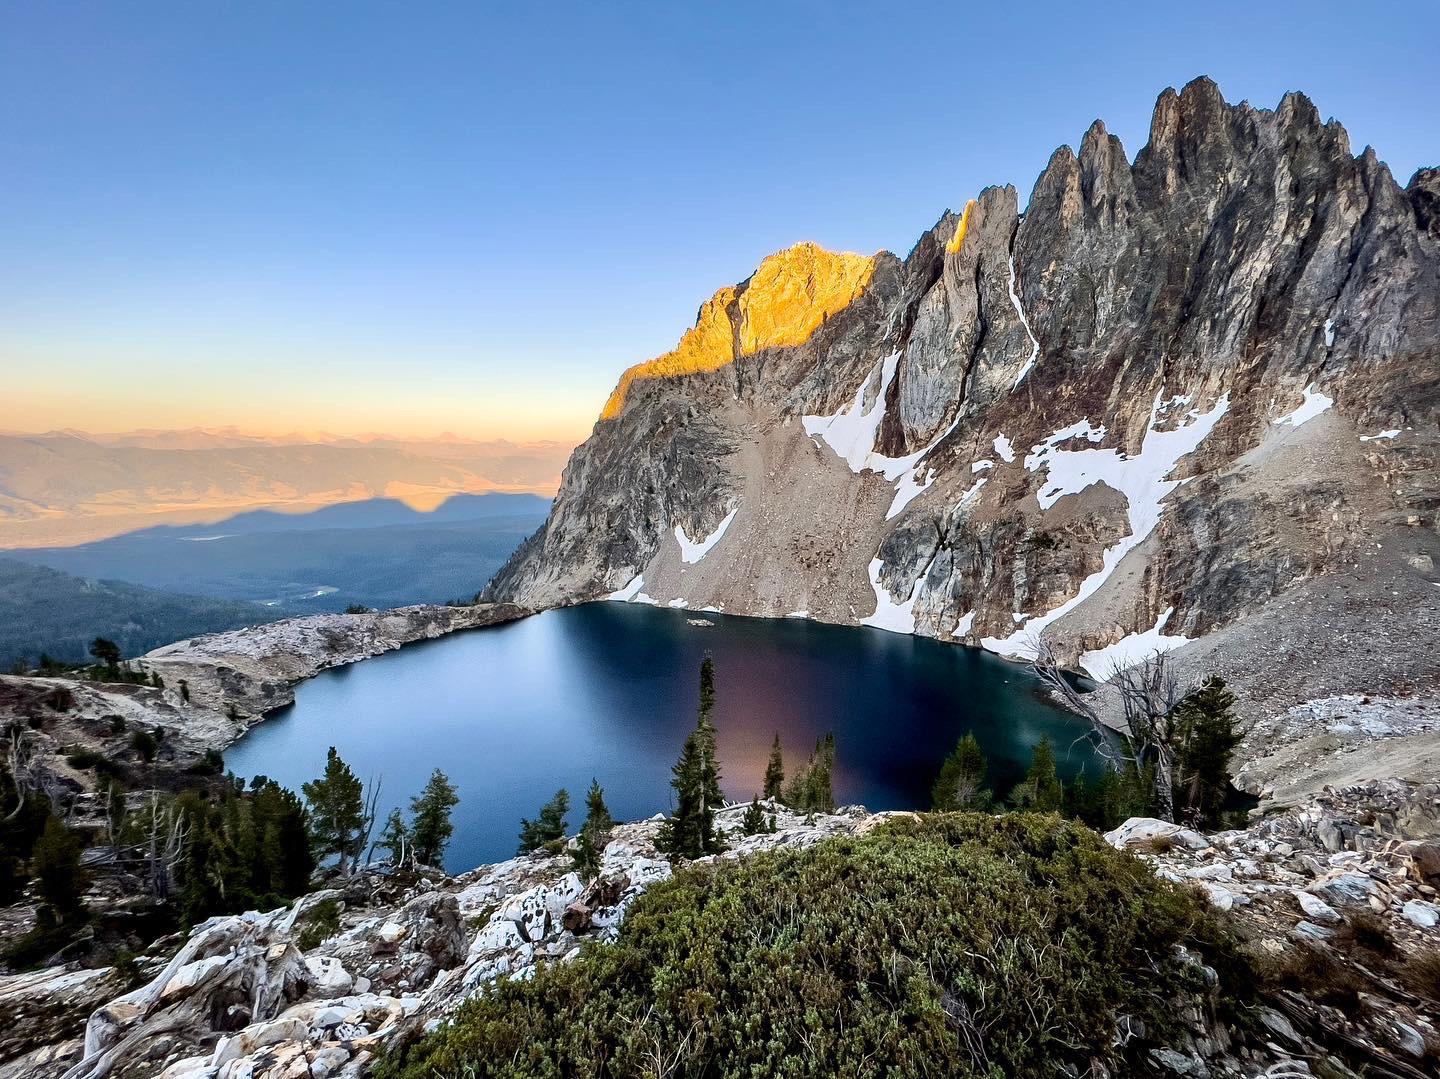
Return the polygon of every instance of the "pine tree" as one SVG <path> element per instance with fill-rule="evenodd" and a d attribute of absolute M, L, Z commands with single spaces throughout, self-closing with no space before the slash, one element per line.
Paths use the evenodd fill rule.
<path fill-rule="evenodd" d="M 763 796 L 768 800 L 778 800 L 781 796 L 785 778 L 781 745 L 777 731 L 774 738 L 763 781 Z"/>
<path fill-rule="evenodd" d="M 1048 736 L 1044 736 L 1034 747 L 1031 764 L 1025 780 L 1020 783 L 1012 794 L 1012 800 L 1018 805 L 1040 812 L 1058 812 L 1062 807 L 1064 799 L 1064 789 L 1057 772 L 1053 748 Z"/>
<path fill-rule="evenodd" d="M 812 811 L 829 813 L 834 811 L 836 807 L 832 784 L 836 753 L 835 737 L 833 732 L 828 732 L 817 748 L 815 765 L 811 767 L 810 796 L 810 807 Z"/>
<path fill-rule="evenodd" d="M 266 779 L 255 787 L 250 799 L 250 807 L 268 880 L 263 891 L 285 898 L 301 895 L 309 890 L 310 879 L 315 869 L 315 859 L 310 845 L 308 812 L 299 796 L 272 780 Z"/>
<path fill-rule="evenodd" d="M 55 913 L 59 922 L 66 922 L 83 911 L 84 875 L 80 865 L 82 845 L 77 835 L 62 823 L 59 818 L 50 814 L 32 852 L 32 868 L 37 881 L 39 894 Z"/>
<path fill-rule="evenodd" d="M 938 812 L 985 809 L 989 804 L 992 795 L 983 787 L 987 764 L 979 744 L 973 733 L 967 733 L 957 743 L 955 748 L 944 761 L 932 791 L 933 809 Z"/>
<path fill-rule="evenodd" d="M 676 809 L 657 837 L 657 848 L 673 857 L 694 859 L 706 853 L 706 836 L 713 828 L 713 818 L 708 818 L 704 808 L 703 787 L 703 759 L 698 732 L 692 732 L 685 741 L 680 757 L 672 768 L 672 786 L 676 795 Z"/>
<path fill-rule="evenodd" d="M 409 833 L 399 809 L 395 807 L 388 817 L 377 843 L 378 847 L 388 853 L 391 867 L 400 867 L 410 860 L 411 842 Z"/>
<path fill-rule="evenodd" d="M 721 789 L 715 728 L 712 719 L 715 697 L 714 666 L 711 658 L 707 655 L 700 667 L 700 703 L 696 728 L 687 738 L 678 761 L 672 769 L 673 776 L 671 784 L 676 793 L 676 810 L 657 839 L 660 849 L 673 857 L 694 858 L 724 850 L 724 845 L 714 828 L 714 813 L 725 804 Z"/>
<path fill-rule="evenodd" d="M 1233 711 L 1236 699 L 1220 678 L 1212 677 L 1178 704 L 1172 714 L 1177 747 L 1174 776 L 1174 799 L 1177 815 L 1199 826 L 1212 826 L 1217 823 L 1223 802 L 1230 785 L 1230 759 L 1241 738 Z"/>
<path fill-rule="evenodd" d="M 712 717 L 716 697 L 713 660 L 707 655 L 702 662 L 700 670 L 700 701 L 696 732 L 701 762 L 700 776 L 702 811 L 713 815 L 714 811 L 724 806 L 725 802 L 720 786 L 720 776 L 715 728 Z"/>
<path fill-rule="evenodd" d="M 833 733 L 828 734 L 817 742 L 815 748 L 805 765 L 792 775 L 784 790 L 782 801 L 794 811 L 802 813 L 833 812 L 835 805 L 832 787 L 832 778 L 836 755 L 836 745 Z"/>
<path fill-rule="evenodd" d="M 592 778 L 592 783 L 587 793 L 586 803 L 587 807 L 587 818 L 585 824 L 592 827 L 597 833 L 606 833 L 614 826 L 614 820 L 605 802 L 603 789 L 596 779 Z"/>
<path fill-rule="evenodd" d="M 362 842 L 365 829 L 365 804 L 362 784 L 332 746 L 328 751 L 326 768 L 322 778 L 303 784 L 302 788 L 309 806 L 313 852 L 321 859 L 334 856 L 340 873 L 346 873 L 350 859 L 358 857 L 357 844 Z"/>
<path fill-rule="evenodd" d="M 97 637 L 91 644 L 89 650 L 90 655 L 105 666 L 111 672 L 117 671 L 120 663 L 122 654 L 118 645 L 112 640 Z"/>
<path fill-rule="evenodd" d="M 587 794 L 587 817 L 579 832 L 577 846 L 573 856 L 575 869 L 585 879 L 591 879 L 598 874 L 604 849 L 614 822 L 605 802 L 603 790 L 594 778 Z"/>
<path fill-rule="evenodd" d="M 453 833 L 452 810 L 460 801 L 457 791 L 443 771 L 437 768 L 433 772 L 421 794 L 411 801 L 411 817 L 410 835 L 414 850 L 414 858 L 422 864 L 436 866 L 443 860 L 444 851 Z"/>
<path fill-rule="evenodd" d="M 748 836 L 765 833 L 768 829 L 765 816 L 757 799 L 753 799 L 747 809 L 742 821 L 742 829 L 744 834 Z"/>
<path fill-rule="evenodd" d="M 711 721 L 716 698 L 713 659 L 708 653 L 702 661 L 700 672 L 699 699 L 700 698 L 698 719 L 701 724 Z"/>
<path fill-rule="evenodd" d="M 541 809 L 536 819 L 522 818 L 518 854 L 527 854 L 565 837 L 567 825 L 566 817 L 570 806 L 568 790 L 561 788 Z"/>

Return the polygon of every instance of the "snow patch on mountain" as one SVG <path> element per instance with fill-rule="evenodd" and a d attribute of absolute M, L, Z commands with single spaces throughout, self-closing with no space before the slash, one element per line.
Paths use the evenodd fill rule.
<path fill-rule="evenodd" d="M 1026 375 L 1033 367 L 1039 355 L 1040 345 L 1029 324 L 1016 289 L 1016 276 L 1013 254 L 1009 260 L 1009 270 L 1008 287 L 1009 297 L 1031 342 L 1032 348 L 1030 353 L 1015 380 L 1012 389 L 1018 388 Z"/>
<path fill-rule="evenodd" d="M 1171 651 L 1191 642 L 1184 635 L 1164 635 L 1162 630 L 1174 612 L 1174 607 L 1167 607 L 1150 630 L 1130 634 L 1121 640 L 1104 648 L 1083 652 L 1080 657 L 1080 666 L 1097 681 L 1106 681 L 1115 672 L 1137 664 L 1158 653 Z"/>
<path fill-rule="evenodd" d="M 1303 389 L 1303 403 L 1292 412 L 1273 421 L 1274 424 L 1289 424 L 1296 428 L 1333 407 L 1334 399 L 1317 390 L 1312 382 Z"/>
<path fill-rule="evenodd" d="M 886 516 L 886 520 L 893 519 L 934 481 L 934 469 L 930 469 L 922 480 L 920 462 L 958 426 L 961 417 L 957 415 L 954 421 L 925 446 L 903 457 L 890 457 L 873 451 L 874 441 L 886 412 L 885 400 L 898 365 L 899 355 L 896 351 L 881 361 L 878 389 L 867 410 L 865 403 L 866 389 L 877 376 L 874 368 L 863 380 L 850 404 L 832 416 L 807 415 L 802 417 L 802 426 L 811 438 L 820 438 L 858 474 L 864 471 L 876 472 L 895 485 L 896 492 Z"/>
<path fill-rule="evenodd" d="M 891 505 L 886 514 L 886 520 L 893 519 L 916 497 L 927 489 L 933 483 L 935 476 L 935 468 L 929 468 L 923 481 L 917 479 L 921 470 L 917 469 L 902 476 L 896 486 L 896 492 Z"/>
<path fill-rule="evenodd" d="M 673 531 L 680 550 L 682 563 L 697 564 L 721 539 L 735 517 L 738 507 L 730 511 L 710 535 L 697 541 L 691 541 L 681 525 L 675 525 Z"/>
<path fill-rule="evenodd" d="M 1081 435 L 1094 442 L 1104 438 L 1104 428 L 1095 429 L 1084 419 L 1049 436 L 1026 457 L 1025 466 L 1032 471 L 1045 467 L 1048 481 L 1039 496 L 1041 508 L 1048 508 L 1066 494 L 1077 493 L 1096 483 L 1103 483 L 1126 496 L 1130 534 L 1103 552 L 1101 568 L 1084 579 L 1076 596 L 1049 612 L 1032 617 L 1022 629 L 1005 638 L 983 638 L 982 646 L 1001 655 L 1030 659 L 1036 654 L 1035 644 L 1044 629 L 1080 605 L 1100 588 L 1124 557 L 1153 531 L 1163 514 L 1163 501 L 1182 481 L 1167 478 L 1179 461 L 1201 444 L 1228 410 L 1228 392 L 1206 414 L 1192 408 L 1186 413 L 1191 423 L 1164 432 L 1154 429 L 1162 401 L 1158 393 L 1152 406 L 1150 420 L 1139 455 L 1130 458 L 1117 449 L 1064 450 L 1059 444 Z"/>
<path fill-rule="evenodd" d="M 607 600 L 621 602 L 633 602 L 650 604 L 654 605 L 657 601 L 643 592 L 644 581 L 642 573 L 634 576 L 626 585 L 604 597 Z"/>
<path fill-rule="evenodd" d="M 879 576 L 884 562 L 879 558 L 874 558 L 869 562 L 868 575 L 876 600 L 876 608 L 873 614 L 862 620 L 860 624 L 893 632 L 910 634 L 914 632 L 915 622 L 913 609 L 919 590 L 919 580 L 915 582 L 905 603 L 897 603 L 881 582 Z"/>
<path fill-rule="evenodd" d="M 802 425 L 807 435 L 824 440 L 857 474 L 868 468 L 879 472 L 870 462 L 876 435 L 885 414 L 885 399 L 896 372 L 900 356 L 898 350 L 884 358 L 879 364 L 880 372 L 879 386 L 867 410 L 865 403 L 866 389 L 875 377 L 874 368 L 864 379 L 849 405 L 831 416 L 802 416 Z"/>

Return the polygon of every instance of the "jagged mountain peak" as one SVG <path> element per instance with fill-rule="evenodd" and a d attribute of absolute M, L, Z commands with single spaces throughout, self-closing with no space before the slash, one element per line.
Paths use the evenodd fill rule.
<path fill-rule="evenodd" d="M 907 258 L 840 256 L 804 244 L 766 260 L 747 283 L 716 293 L 676 352 L 626 373 L 593 437 L 574 454 L 549 522 L 490 584 L 489 595 L 537 607 L 610 595 L 765 616 L 791 615 L 933 635 L 1023 657 L 1041 632 L 1069 661 L 1093 672 L 1146 648 L 1171 648 L 1243 684 L 1257 648 L 1292 648 L 1321 682 L 1304 693 L 1374 691 L 1330 632 L 1314 628 L 1357 599 L 1384 611 L 1385 647 L 1401 653 L 1416 618 L 1436 618 L 1439 486 L 1436 465 L 1440 403 L 1440 181 L 1427 172 L 1402 191 L 1372 152 L 1351 158 L 1343 128 L 1295 94 L 1270 111 L 1229 104 L 1206 77 L 1158 96 L 1148 144 L 1131 160 L 1101 122 L 1051 156 L 1022 216 L 1014 187 L 988 187 L 921 237 Z M 1419 677 L 1413 664 L 1395 663 L 1393 676 Z"/>

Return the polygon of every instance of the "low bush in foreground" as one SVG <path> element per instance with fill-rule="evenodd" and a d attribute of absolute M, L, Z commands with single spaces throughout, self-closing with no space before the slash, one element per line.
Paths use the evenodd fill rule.
<path fill-rule="evenodd" d="M 635 905 L 616 944 L 587 946 L 575 960 L 541 969 L 531 981 L 503 981 L 459 1009 L 452 1022 L 381 1064 L 382 1079 L 432 1079 L 437 1076 L 868 1076 L 872 1075 L 1053 1076 L 1069 1064 L 1085 1072 L 1092 1057 L 1115 1059 L 1111 1037 L 1122 1014 L 1143 1020 L 1151 1041 L 1173 1028 L 1176 997 L 1200 987 L 1199 970 L 1176 956 L 1178 944 L 1200 953 L 1232 984 L 1239 952 L 1195 896 L 1157 879 L 1141 862 L 1108 848 L 1094 832 L 1051 815 L 952 814 L 894 821 L 867 838 L 832 840 L 805 851 L 774 852 L 715 867 L 694 867 L 649 890 Z"/>

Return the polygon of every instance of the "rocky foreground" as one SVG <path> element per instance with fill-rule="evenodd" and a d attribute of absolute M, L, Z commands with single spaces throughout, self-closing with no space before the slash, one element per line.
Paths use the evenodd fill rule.
<path fill-rule="evenodd" d="M 528 977 L 539 964 L 567 961 L 585 942 L 614 939 L 628 907 L 647 887 L 672 875 L 671 865 L 654 850 L 659 817 L 617 827 L 604 853 L 601 875 L 587 886 L 571 871 L 568 856 L 534 853 L 451 878 L 366 873 L 338 887 L 308 895 L 290 908 L 208 920 L 182 941 L 163 942 L 139 961 L 138 988 L 127 988 L 116 971 L 49 969 L 0 981 L 0 1079 L 158 1075 L 168 1079 L 239 1079 L 362 1076 L 385 1046 L 416 1037 L 496 979 Z M 1220 1019 L 1216 1000 L 1197 997 L 1184 1008 L 1185 1035 L 1148 1053 L 1158 1075 L 1355 1075 L 1340 1058 L 1367 1060 L 1381 1075 L 1425 1076 L 1440 1052 L 1440 1014 L 1402 980 L 1419 960 L 1440 950 L 1440 786 L 1385 782 L 1337 791 L 1245 829 L 1206 836 L 1159 821 L 1133 819 L 1105 838 L 1150 860 L 1160 876 L 1197 889 L 1236 920 L 1261 963 L 1328 964 L 1319 976 L 1330 981 L 1303 991 L 1284 982 L 1244 1027 Z M 868 832 L 889 816 L 850 806 L 832 815 L 801 818 L 776 805 L 776 833 L 741 836 L 742 805 L 718 814 L 732 848 L 722 859 Z"/>

